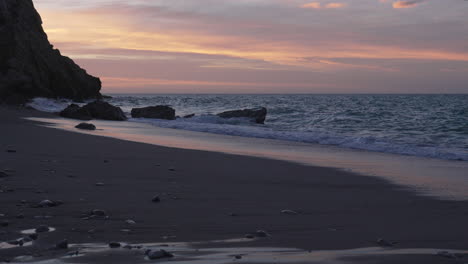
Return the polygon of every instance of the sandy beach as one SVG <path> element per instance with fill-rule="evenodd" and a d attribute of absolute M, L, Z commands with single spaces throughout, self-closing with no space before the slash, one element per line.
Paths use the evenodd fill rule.
<path fill-rule="evenodd" d="M 376 242 L 380 238 L 398 243 L 385 255 L 350 257 L 345 260 L 358 263 L 463 263 L 462 254 L 453 259 L 436 255 L 437 249 L 466 250 L 468 243 L 468 205 L 462 201 L 445 201 L 419 196 L 381 179 L 354 174 L 336 169 L 301 165 L 290 162 L 211 152 L 170 148 L 75 133 L 44 127 L 23 117 L 51 117 L 52 115 L 26 109 L 2 108 L 0 112 L 0 168 L 7 176 L 0 178 L 0 220 L 6 226 L 0 227 L 0 243 L 21 237 L 20 231 L 44 225 L 56 228 L 54 232 L 39 234 L 39 239 L 29 246 L 0 249 L 0 261 L 10 261 L 19 256 L 35 256 L 31 262 L 63 256 L 71 250 L 49 250 L 57 243 L 65 239 L 71 244 L 120 242 L 133 243 L 163 243 L 226 240 L 224 247 L 260 247 L 294 248 L 312 252 L 323 250 L 343 250 L 380 247 Z M 125 260 L 116 253 L 103 258 L 88 258 L 78 263 L 116 263 Z M 232 243 L 228 240 L 242 237 L 258 230 L 263 230 L 270 234 L 266 238 L 246 239 Z M 391 254 L 392 250 L 402 249 L 430 249 L 431 254 Z M 47 200 L 64 202 L 56 207 L 37 208 L 38 203 Z M 96 209 L 103 210 L 108 217 L 89 217 L 89 212 Z M 160 202 L 152 202 L 155 196 L 160 196 Z M 242 260 L 249 264 L 247 254 Z M 316 263 L 311 260 L 304 263 Z"/>

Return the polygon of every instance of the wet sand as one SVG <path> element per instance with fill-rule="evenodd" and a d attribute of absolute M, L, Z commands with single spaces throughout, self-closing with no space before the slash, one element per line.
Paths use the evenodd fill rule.
<path fill-rule="evenodd" d="M 307 251 L 351 249 L 375 247 L 378 237 L 398 242 L 394 248 L 468 249 L 468 203 L 461 201 L 443 201 L 421 196 L 378 178 L 359 175 L 334 169 L 302 165 L 289 162 L 203 151 L 170 148 L 75 133 L 39 126 L 36 122 L 25 120 L 20 117 L 50 117 L 50 115 L 30 110 L 0 108 L 0 171 L 5 171 L 9 176 L 0 179 L 0 218 L 0 222 L 9 221 L 8 227 L 0 227 L 0 243 L 21 237 L 20 231 L 46 225 L 56 228 L 55 232 L 44 233 L 32 246 L 0 249 L 0 262 L 22 255 L 35 255 L 34 261 L 52 256 L 64 256 L 68 250 L 48 250 L 57 242 L 66 239 L 72 244 L 83 243 L 105 243 L 116 241 L 131 243 L 180 242 L 219 240 L 237 238 L 260 229 L 267 231 L 272 236 L 241 243 L 233 243 L 233 247 L 266 247 L 295 248 Z M 468 258 L 448 259 L 433 255 L 403 255 L 387 257 L 383 255 L 346 258 L 361 263 L 399 263 L 465 263 Z M 105 210 L 109 218 L 82 219 L 93 209 Z M 33 208 L 44 199 L 64 202 L 57 207 Z M 86 263 L 105 263 L 107 259 L 87 258 Z M 297 211 L 298 215 L 281 214 L 286 209 Z M 151 202 L 154 195 L 160 195 L 161 203 Z M 129 219 L 136 221 L 132 226 L 124 222 Z M 110 256 L 107 263 L 117 263 Z M 214 247 L 217 243 L 207 243 L 207 247 Z M 229 247 L 231 243 L 225 243 L 222 247 Z M 21 214 L 25 217 L 20 219 L 16 217 Z M 248 261 L 248 255 L 242 259 Z"/>

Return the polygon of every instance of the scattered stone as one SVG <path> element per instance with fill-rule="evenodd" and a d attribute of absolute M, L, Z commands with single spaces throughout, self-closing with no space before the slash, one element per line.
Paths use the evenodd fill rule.
<path fill-rule="evenodd" d="M 234 255 L 235 259 L 242 259 L 242 256 L 240 255 L 235 255 L 235 257 Z"/>
<path fill-rule="evenodd" d="M 23 246 L 24 242 L 22 239 L 16 239 L 18 240 L 13 240 L 6 242 L 9 244 L 17 246 Z"/>
<path fill-rule="evenodd" d="M 104 183 L 100 182 L 99 182 L 94 185 L 100 187 L 101 187 L 105 185 Z"/>
<path fill-rule="evenodd" d="M 123 233 L 127 234 L 131 233 L 131 230 L 129 229 L 121 229 L 120 231 Z"/>
<path fill-rule="evenodd" d="M 58 249 L 68 249 L 68 240 L 64 239 L 66 240 L 61 241 L 55 245 L 55 248 Z"/>
<path fill-rule="evenodd" d="M 292 215 L 298 215 L 299 213 L 295 211 L 291 210 L 283 210 L 282 209 L 281 214 Z"/>
<path fill-rule="evenodd" d="M 35 229 L 36 234 L 37 233 L 41 233 L 48 232 L 50 231 L 50 228 L 47 226 L 43 225 L 40 226 Z"/>
<path fill-rule="evenodd" d="M 121 244 L 117 242 L 111 242 L 110 244 L 109 242 L 109 247 L 112 248 L 120 248 L 121 246 Z"/>
<path fill-rule="evenodd" d="M 78 256 L 80 254 L 78 250 L 75 251 L 67 252 L 67 256 L 71 257 L 76 256 Z"/>
<path fill-rule="evenodd" d="M 259 237 L 266 237 L 270 236 L 266 231 L 262 230 L 257 230 L 255 233 L 256 236 Z"/>
<path fill-rule="evenodd" d="M 253 239 L 256 237 L 252 234 L 247 234 L 246 233 L 245 238 L 249 239 Z"/>
<path fill-rule="evenodd" d="M 196 115 L 194 114 L 188 114 L 190 115 L 185 115 L 183 118 L 189 119 L 187 118 L 192 118 Z"/>
<path fill-rule="evenodd" d="M 168 170 L 173 172 L 177 170 L 174 168 L 169 168 Z"/>
<path fill-rule="evenodd" d="M 104 217 L 108 215 L 107 214 L 104 210 L 97 209 L 94 209 L 91 213 L 91 215 Z"/>
<path fill-rule="evenodd" d="M 76 128 L 84 130 L 96 130 L 96 126 L 94 124 L 88 123 L 81 123 L 74 127 Z"/>
<path fill-rule="evenodd" d="M 129 219 L 130 220 L 126 220 L 125 223 L 128 225 L 134 225 L 137 223 L 133 220 Z"/>
<path fill-rule="evenodd" d="M 148 250 L 145 252 L 149 260 L 155 260 L 165 258 L 171 258 L 175 256 L 173 254 L 166 251 L 162 249 L 155 251 Z"/>
<path fill-rule="evenodd" d="M 36 233 L 28 235 L 29 238 L 33 240 L 37 240 L 39 237 L 40 236 Z"/>
<path fill-rule="evenodd" d="M 459 257 L 456 254 L 446 251 L 440 251 L 435 255 L 440 256 L 445 258 L 456 259 Z"/>
<path fill-rule="evenodd" d="M 8 149 L 7 152 L 10 153 L 16 153 L 17 151 L 12 149 Z"/>
<path fill-rule="evenodd" d="M 175 118 L 175 110 L 172 108 L 168 106 L 163 105 L 159 105 L 157 106 L 152 106 L 141 108 L 133 108 L 131 111 L 131 116 L 134 118 L 153 118 L 157 119 L 174 120 Z"/>
<path fill-rule="evenodd" d="M 10 176 L 10 175 L 3 171 L 0 171 L 0 178 L 5 178 Z"/>
<path fill-rule="evenodd" d="M 111 161 L 107 160 L 102 161 L 105 163 L 109 163 Z"/>
<path fill-rule="evenodd" d="M 48 219 L 52 218 L 52 216 L 42 215 L 37 215 L 39 216 L 35 216 L 32 218 L 40 220 L 44 219 Z"/>
<path fill-rule="evenodd" d="M 236 217 L 234 216 L 238 216 L 238 214 L 234 213 L 230 213 L 229 216 Z"/>
<path fill-rule="evenodd" d="M 60 205 L 64 203 L 60 201 L 42 200 L 44 201 L 39 202 L 37 206 L 38 207 L 44 208 L 47 207 L 55 207 Z"/>
<path fill-rule="evenodd" d="M 152 202 L 157 203 L 161 202 L 161 200 L 158 194 L 157 196 L 156 196 L 152 198 Z"/>
<path fill-rule="evenodd" d="M 384 247 L 392 247 L 396 244 L 398 243 L 389 241 L 386 240 L 381 238 L 376 241 L 376 242 L 379 246 Z"/>
<path fill-rule="evenodd" d="M 224 118 L 242 118 L 242 117 L 250 119 L 256 123 L 260 124 L 264 124 L 264 122 L 266 118 L 267 113 L 267 109 L 263 107 L 259 107 L 261 108 L 257 108 L 238 110 L 228 111 L 217 114 L 219 117 Z"/>
<path fill-rule="evenodd" d="M 0 224 L 1 227 L 5 227 L 9 226 L 10 222 L 5 220 L 3 221 L 1 221 Z"/>

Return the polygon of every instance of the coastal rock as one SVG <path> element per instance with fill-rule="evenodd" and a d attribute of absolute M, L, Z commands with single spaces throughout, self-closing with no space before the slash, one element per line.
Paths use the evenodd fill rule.
<path fill-rule="evenodd" d="M 17 104 L 23 104 L 26 100 L 34 97 L 63 98 L 77 99 L 100 98 L 101 81 L 97 78 L 89 75 L 69 58 L 61 55 L 60 51 L 56 49 L 49 43 L 48 38 L 42 27 L 42 19 L 35 9 L 32 0 L 2 0 L 0 7 L 0 59 L 0 102 L 7 102 Z"/>
<path fill-rule="evenodd" d="M 158 203 L 162 201 L 161 200 L 159 196 L 157 196 L 159 195 L 155 196 L 152 198 L 152 202 L 154 203 Z"/>
<path fill-rule="evenodd" d="M 96 130 L 96 126 L 94 124 L 88 123 L 81 123 L 74 127 L 76 128 L 84 130 Z"/>
<path fill-rule="evenodd" d="M 133 108 L 131 111 L 131 116 L 134 118 L 153 118 L 158 119 L 173 120 L 176 118 L 175 115 L 175 110 L 172 108 L 168 106 L 163 105 L 160 105 L 156 106 L 152 106 L 141 108 Z"/>
<path fill-rule="evenodd" d="M 60 116 L 68 118 L 76 119 L 81 120 L 91 120 L 92 118 L 90 114 L 86 111 L 82 110 L 82 109 L 79 105 L 73 104 L 70 105 L 62 111 L 60 112 Z"/>
<path fill-rule="evenodd" d="M 127 118 L 121 108 L 119 107 L 114 106 L 108 103 L 103 101 L 98 100 L 93 102 L 92 102 L 82 107 L 80 111 L 84 111 L 88 113 L 92 117 L 98 119 L 118 121 L 123 121 L 127 120 Z"/>
<path fill-rule="evenodd" d="M 266 231 L 262 230 L 257 230 L 255 233 L 256 236 L 259 237 L 263 238 L 266 237 L 270 236 Z"/>
<path fill-rule="evenodd" d="M 147 257 L 151 260 L 155 260 L 165 258 L 171 258 L 175 256 L 173 254 L 166 251 L 162 249 L 157 251 L 152 251 L 150 250 L 146 252 Z"/>
<path fill-rule="evenodd" d="M 267 113 L 267 109 L 264 107 L 258 107 L 260 108 L 256 108 L 239 110 L 228 111 L 217 114 L 219 117 L 224 118 L 248 118 L 252 120 L 254 122 L 260 124 L 264 124 L 264 122 L 266 118 Z"/>
<path fill-rule="evenodd" d="M 195 117 L 195 114 L 191 114 L 187 115 L 184 116 L 182 117 L 186 119 Z"/>
<path fill-rule="evenodd" d="M 9 174 L 5 173 L 7 172 L 0 171 L 0 178 L 4 178 L 9 177 Z"/>
<path fill-rule="evenodd" d="M 392 247 L 396 244 L 397 244 L 396 242 L 392 242 L 381 238 L 376 241 L 376 242 L 379 246 L 384 247 Z"/>

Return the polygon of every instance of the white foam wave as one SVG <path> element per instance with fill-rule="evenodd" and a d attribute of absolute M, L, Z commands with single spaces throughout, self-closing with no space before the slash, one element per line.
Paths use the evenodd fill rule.
<path fill-rule="evenodd" d="M 406 144 L 397 144 L 374 137 L 369 136 L 357 137 L 338 135 L 328 132 L 320 131 L 312 132 L 288 131 L 276 130 L 270 127 L 261 125 L 257 125 L 245 119 L 225 119 L 211 115 L 207 115 L 186 119 L 180 118 L 173 121 L 155 119 L 137 118 L 130 119 L 130 121 L 148 123 L 159 127 L 211 133 L 245 137 L 272 139 L 298 142 L 331 145 L 348 148 L 380 152 L 434 158 L 450 160 L 461 160 L 468 161 L 468 153 L 450 149 L 444 149 L 433 147 L 422 147 Z"/>
<path fill-rule="evenodd" d="M 65 99 L 59 99 L 39 98 L 35 98 L 27 105 L 37 110 L 45 112 L 49 112 L 53 113 L 55 112 L 59 112 L 66 108 L 71 102 L 71 100 Z"/>

